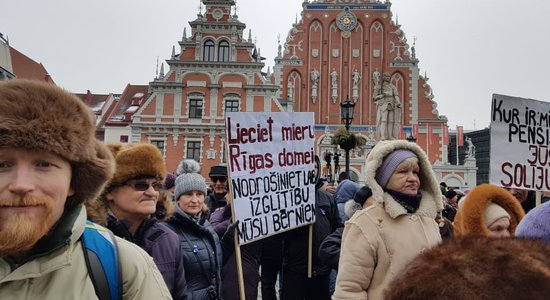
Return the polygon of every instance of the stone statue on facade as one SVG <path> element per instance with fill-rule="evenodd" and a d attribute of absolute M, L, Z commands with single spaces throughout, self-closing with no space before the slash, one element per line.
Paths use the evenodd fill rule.
<path fill-rule="evenodd" d="M 313 103 L 315 103 L 318 95 L 318 84 L 320 76 L 320 71 L 314 68 L 311 72 L 312 87 L 311 88 L 311 96 Z"/>
<path fill-rule="evenodd" d="M 333 71 L 330 73 L 331 79 L 332 95 L 333 103 L 336 103 L 336 101 L 338 97 L 338 74 L 334 68 L 333 67 Z"/>
<path fill-rule="evenodd" d="M 389 73 L 383 73 L 383 81 L 379 93 L 374 96 L 374 101 L 377 107 L 377 129 L 380 140 L 392 140 L 397 138 L 400 129 L 401 115 L 402 108 L 397 89 L 390 81 L 391 78 Z"/>
<path fill-rule="evenodd" d="M 361 78 L 361 76 L 359 72 L 355 67 L 354 70 L 352 74 L 352 79 L 353 83 L 352 90 L 352 98 L 354 101 L 356 103 L 359 97 L 359 82 Z"/>
<path fill-rule="evenodd" d="M 468 151 L 466 157 L 469 158 L 475 158 L 475 146 L 472 141 L 471 138 L 467 137 L 466 136 L 465 142 L 466 142 L 468 147 Z"/>
<path fill-rule="evenodd" d="M 294 89 L 294 85 L 291 79 L 290 81 L 289 79 L 288 84 L 288 92 L 287 99 L 290 101 L 294 100 L 293 99 Z"/>

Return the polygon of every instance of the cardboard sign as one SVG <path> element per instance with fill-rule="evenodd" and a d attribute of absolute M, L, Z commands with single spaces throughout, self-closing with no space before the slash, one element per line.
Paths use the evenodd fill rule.
<path fill-rule="evenodd" d="M 238 233 L 239 244 L 244 244 L 301 226 L 313 223 L 315 219 L 315 197 L 314 168 L 315 161 L 314 144 L 314 113 L 231 113 L 227 112 L 226 119 L 228 158 L 235 220 L 239 220 Z"/>
<path fill-rule="evenodd" d="M 490 168 L 490 183 L 505 187 L 544 191 L 550 191 L 549 165 L 550 161 L 550 103 L 529 99 L 494 94 L 492 100 L 490 133 L 491 137 Z"/>

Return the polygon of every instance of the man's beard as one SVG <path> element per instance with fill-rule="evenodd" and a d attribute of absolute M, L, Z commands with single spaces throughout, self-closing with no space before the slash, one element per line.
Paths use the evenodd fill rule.
<path fill-rule="evenodd" d="M 55 216 L 53 212 L 54 199 L 46 196 L 40 197 L 33 197 L 27 196 L 17 199 L 0 199 L 0 207 L 19 206 L 30 206 L 35 205 L 41 208 L 33 208 L 32 213 L 15 213 L 11 215 L 5 216 L 0 219 L 0 257 L 13 256 L 17 256 L 23 254 L 28 251 L 43 237 L 48 233 L 57 220 L 54 220 Z"/>

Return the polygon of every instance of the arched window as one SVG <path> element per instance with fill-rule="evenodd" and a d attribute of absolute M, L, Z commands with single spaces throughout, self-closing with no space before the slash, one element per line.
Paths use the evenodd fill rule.
<path fill-rule="evenodd" d="M 215 45 L 213 41 L 212 40 L 208 40 L 204 42 L 203 49 L 203 60 L 206 61 L 214 61 L 215 55 Z"/>
<path fill-rule="evenodd" d="M 223 62 L 228 62 L 229 60 L 229 44 L 228 42 L 224 40 L 225 41 L 221 41 L 218 46 L 218 61 Z"/>

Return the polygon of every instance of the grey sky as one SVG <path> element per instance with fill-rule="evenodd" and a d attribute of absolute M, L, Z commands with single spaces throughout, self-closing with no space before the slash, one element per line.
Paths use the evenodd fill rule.
<path fill-rule="evenodd" d="M 448 116 L 450 128 L 460 124 L 469 129 L 480 129 L 489 125 L 490 98 L 493 93 L 550 101 L 549 77 L 546 73 L 550 68 L 547 51 L 550 47 L 550 2 L 541 0 L 393 0 L 392 10 L 412 47 L 413 37 L 417 37 L 416 52 L 422 74 L 427 73 L 440 114 Z M 0 32 L 9 37 L 12 46 L 37 61 L 43 63 L 57 84 L 74 92 L 121 93 L 127 84 L 146 84 L 154 78 L 157 56 L 161 62 L 170 57 L 172 48 L 181 38 L 185 26 L 190 33 L 188 22 L 194 20 L 198 12 L 199 0 L 157 0 L 153 1 L 115 0 L 76 1 L 71 0 L 21 0 L 3 2 L 0 20 Z M 246 38 L 250 27 L 267 65 L 273 66 L 277 48 L 277 35 L 283 43 L 291 26 L 301 9 L 302 0 L 237 0 L 239 20 L 247 24 Z"/>

